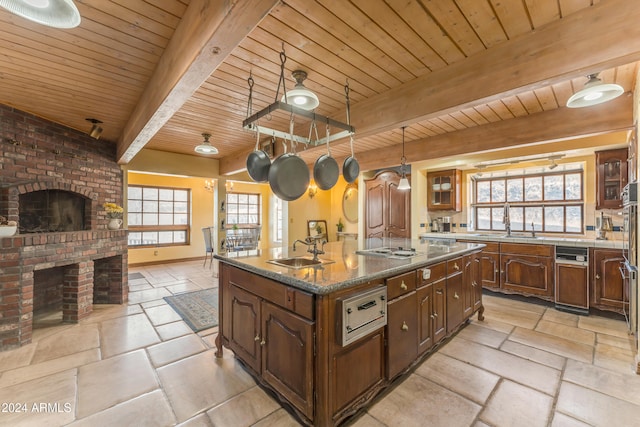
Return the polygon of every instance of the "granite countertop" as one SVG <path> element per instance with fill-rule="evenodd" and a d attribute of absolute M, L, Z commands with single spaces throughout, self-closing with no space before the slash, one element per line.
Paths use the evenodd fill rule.
<path fill-rule="evenodd" d="M 482 233 L 445 233 L 429 232 L 419 235 L 420 238 L 435 239 L 448 239 L 452 240 L 465 239 L 478 241 L 497 242 L 525 243 L 567 246 L 590 247 L 599 248 L 622 249 L 622 240 L 599 240 L 594 238 L 578 237 L 562 237 L 538 235 L 533 239 L 530 233 L 518 232 L 512 232 L 512 237 L 505 237 L 505 233 L 498 234 Z"/>
<path fill-rule="evenodd" d="M 232 252 L 225 254 L 216 254 L 215 258 L 223 262 L 291 286 L 316 294 L 327 294 L 368 281 L 392 276 L 416 269 L 443 260 L 458 256 L 484 246 L 483 244 L 464 243 L 441 239 L 431 240 L 388 239 L 372 238 L 361 242 L 350 240 L 326 243 L 324 247 L 325 254 L 319 255 L 320 259 L 334 261 L 317 266 L 295 269 L 280 266 L 267 262 L 273 259 L 305 256 L 311 258 L 313 254 L 307 253 L 307 246 L 298 243 L 295 251 L 290 247 L 279 247 L 262 250 Z M 371 254 L 360 254 L 355 251 L 379 248 L 383 247 L 404 248 L 414 248 L 418 255 L 401 259 Z"/>

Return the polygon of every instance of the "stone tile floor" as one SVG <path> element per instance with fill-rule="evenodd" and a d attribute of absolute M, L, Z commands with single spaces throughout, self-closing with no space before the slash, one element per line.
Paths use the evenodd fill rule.
<path fill-rule="evenodd" d="M 0 354 L 0 426 L 250 426 L 295 426 L 299 424 L 251 379 L 227 349 L 223 359 L 214 358 L 215 328 L 195 334 L 163 300 L 163 296 L 217 286 L 217 279 L 199 261 L 131 268 L 129 273 L 140 272 L 145 278 L 132 280 L 129 305 L 120 306 L 96 306 L 92 316 L 78 324 L 62 324 L 54 316 L 41 318 L 32 344 Z M 628 336 L 624 322 L 596 316 L 582 317 L 540 305 L 494 296 L 485 296 L 485 322 L 475 320 L 413 371 L 402 383 L 376 401 L 363 415 L 348 424 L 360 426 L 631 426 L 640 425 L 640 377 L 633 374 L 633 339 Z"/>

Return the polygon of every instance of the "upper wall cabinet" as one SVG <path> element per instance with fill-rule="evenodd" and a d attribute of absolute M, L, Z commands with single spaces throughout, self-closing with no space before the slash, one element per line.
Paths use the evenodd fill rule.
<path fill-rule="evenodd" d="M 428 210 L 436 210 L 461 211 L 461 170 L 447 170 L 427 173 L 427 190 Z"/>
<path fill-rule="evenodd" d="M 596 166 L 597 170 L 596 177 L 596 186 L 597 190 L 596 199 L 596 209 L 618 209 L 622 207 L 621 192 L 628 180 L 628 148 L 621 148 L 596 152 Z"/>

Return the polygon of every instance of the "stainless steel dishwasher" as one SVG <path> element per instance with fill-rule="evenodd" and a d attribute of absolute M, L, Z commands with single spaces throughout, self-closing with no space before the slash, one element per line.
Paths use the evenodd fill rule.
<path fill-rule="evenodd" d="M 556 246 L 555 269 L 555 304 L 557 309 L 582 314 L 589 314 L 589 308 L 588 248 L 584 247 L 560 246 Z"/>

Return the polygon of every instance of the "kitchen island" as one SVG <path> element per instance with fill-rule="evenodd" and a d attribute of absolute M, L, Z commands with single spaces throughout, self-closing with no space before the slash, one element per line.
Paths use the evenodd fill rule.
<path fill-rule="evenodd" d="M 228 347 L 262 386 L 270 390 L 307 425 L 330 426 L 339 424 L 364 407 L 381 391 L 390 385 L 436 348 L 439 343 L 460 329 L 475 311 L 482 320 L 479 253 L 484 245 L 440 240 L 376 239 L 327 243 L 317 262 L 307 252 L 308 246 L 299 243 L 295 251 L 290 247 L 215 256 L 220 262 L 219 308 L 220 312 L 219 334 L 216 341 L 218 358 L 222 356 L 223 346 Z M 278 261 L 289 262 L 297 267 L 279 266 Z"/>

